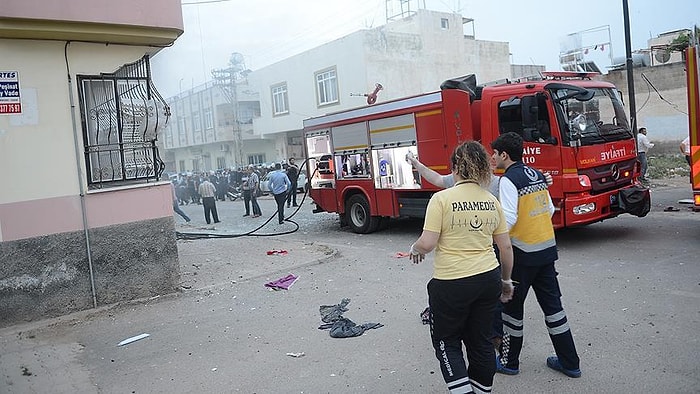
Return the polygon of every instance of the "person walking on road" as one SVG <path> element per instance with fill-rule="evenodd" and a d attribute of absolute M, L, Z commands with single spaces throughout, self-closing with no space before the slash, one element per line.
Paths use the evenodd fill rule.
<path fill-rule="evenodd" d="M 426 254 L 435 249 L 433 277 L 427 285 L 430 313 L 431 338 L 444 380 L 451 393 L 491 393 L 496 368 L 495 361 L 495 351 L 491 341 L 493 320 L 498 300 L 507 301 L 513 294 L 513 283 L 511 279 L 513 255 L 505 217 L 497 199 L 485 189 L 491 181 L 491 171 L 488 155 L 482 145 L 474 141 L 469 141 L 457 147 L 451 157 L 452 170 L 455 183 L 453 187 L 435 193 L 428 203 L 423 230 L 419 239 L 411 246 L 410 255 L 414 263 L 420 263 Z M 493 246 L 494 241 L 500 251 L 501 264 L 496 258 Z M 468 367 L 465 362 L 462 350 L 463 344 L 467 351 Z"/>
<path fill-rule="evenodd" d="M 248 185 L 250 192 L 250 198 L 252 206 L 252 213 L 254 218 L 259 217 L 262 215 L 261 209 L 257 201 L 257 197 L 259 190 L 260 185 L 259 181 L 260 179 L 253 166 L 249 165 Z"/>
<path fill-rule="evenodd" d="M 289 208 L 291 202 L 294 207 L 298 207 L 296 198 L 298 183 L 299 167 L 295 163 L 295 158 L 288 158 L 288 166 L 286 172 L 287 176 L 291 183 L 291 187 L 286 200 L 287 208 Z"/>
<path fill-rule="evenodd" d="M 251 171 L 250 167 L 246 167 L 244 171 L 247 175 L 241 186 L 244 200 L 245 212 L 244 217 L 250 216 L 251 194 L 250 185 L 249 187 L 250 175 Z"/>
<path fill-rule="evenodd" d="M 179 207 L 178 197 L 176 192 L 175 181 L 174 181 L 172 182 L 171 183 L 171 188 L 173 204 L 173 208 L 174 212 L 181 216 L 188 224 L 191 220 Z"/>
<path fill-rule="evenodd" d="M 428 167 L 419 161 L 412 152 L 409 151 L 405 158 L 419 174 L 419 175 L 432 184 L 441 188 L 449 188 L 455 186 L 455 178 L 453 174 L 442 175 Z M 503 327 L 501 317 L 502 306 L 499 300 L 494 314 L 492 340 L 495 347 L 499 349 L 503 336 Z M 499 197 L 499 181 L 500 177 L 492 174 L 488 186 L 487 190 L 497 198 Z M 545 174 L 548 187 L 552 185 L 553 179 L 549 173 Z M 489 166 L 495 167 L 493 159 Z M 495 257 L 499 258 L 498 252 Z"/>
<path fill-rule="evenodd" d="M 554 209 L 543 174 L 522 163 L 523 139 L 516 133 L 510 132 L 501 135 L 491 143 L 494 159 L 498 168 L 506 169 L 499 183 L 499 195 L 509 229 L 514 258 L 512 278 L 517 285 L 512 300 L 505 304 L 502 317 L 504 336 L 496 362 L 497 372 L 509 375 L 519 374 L 519 358 L 523 343 L 524 320 L 524 303 L 531 286 L 534 291 L 538 302 L 544 314 L 545 322 L 557 356 L 550 356 L 546 361 L 547 366 L 573 378 L 581 377 L 580 362 L 565 311 L 562 306 L 560 288 L 554 263 L 558 258 L 557 248 L 551 219 Z"/>
<path fill-rule="evenodd" d="M 207 224 L 211 224 L 211 218 L 212 216 L 215 224 L 220 222 L 217 211 L 216 204 L 216 189 L 214 185 L 209 178 L 205 178 L 199 186 L 199 190 L 198 191 L 201 197 L 204 211 L 205 220 Z"/>
<path fill-rule="evenodd" d="M 646 175 L 648 167 L 647 154 L 648 150 L 654 146 L 654 144 L 650 142 L 647 136 L 647 129 L 643 127 L 639 129 L 637 136 L 638 159 L 639 159 L 641 166 L 640 179 L 643 183 L 648 181 Z"/>
<path fill-rule="evenodd" d="M 273 171 L 268 175 L 269 183 L 269 188 L 275 199 L 277 206 L 278 220 L 279 224 L 284 224 L 284 205 L 287 198 L 288 194 L 296 191 L 291 189 L 292 184 L 286 173 L 281 170 L 281 163 L 276 163 Z"/>

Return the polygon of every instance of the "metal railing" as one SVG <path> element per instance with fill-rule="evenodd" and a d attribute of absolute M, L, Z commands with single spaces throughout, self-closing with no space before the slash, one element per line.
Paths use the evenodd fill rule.
<path fill-rule="evenodd" d="M 90 188 L 100 188 L 116 183 L 158 180 L 164 169 L 164 163 L 161 159 L 156 144 L 158 132 L 165 128 L 170 114 L 169 108 L 152 83 L 150 72 L 149 56 L 147 55 L 138 61 L 123 66 L 113 74 L 102 74 L 98 76 L 78 75 L 78 84 L 84 144 L 84 150 L 88 184 Z"/>

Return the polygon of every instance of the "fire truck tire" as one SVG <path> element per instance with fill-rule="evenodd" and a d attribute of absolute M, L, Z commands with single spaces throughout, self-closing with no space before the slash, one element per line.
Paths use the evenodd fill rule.
<path fill-rule="evenodd" d="M 348 224 L 354 233 L 365 234 L 376 231 L 379 225 L 380 218 L 376 216 L 371 216 L 370 206 L 364 195 L 360 194 L 354 194 L 346 201 L 346 216 Z"/>

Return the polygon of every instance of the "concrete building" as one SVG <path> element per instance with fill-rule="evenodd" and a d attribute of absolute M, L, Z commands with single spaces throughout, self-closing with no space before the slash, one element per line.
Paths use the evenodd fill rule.
<path fill-rule="evenodd" d="M 666 64 L 644 67 L 635 67 L 633 72 L 636 109 L 637 115 L 637 128 L 645 126 L 648 130 L 648 138 L 655 143 L 654 153 L 678 153 L 678 145 L 689 133 L 688 118 L 688 102 L 685 63 L 677 62 L 670 62 Z M 627 102 L 629 95 L 626 70 L 614 70 L 600 78 L 611 82 L 621 91 L 623 99 Z"/>
<path fill-rule="evenodd" d="M 247 164 L 260 164 L 264 162 L 266 146 L 259 143 L 261 137 L 255 134 L 252 120 L 260 115 L 258 94 L 250 90 L 244 80 L 223 84 L 211 81 L 167 100 L 173 117 L 169 125 L 164 131 L 162 144 L 166 152 L 164 156 L 166 171 L 176 173 L 195 172 L 237 167 Z"/>
<path fill-rule="evenodd" d="M 41 0 L 2 1 L 0 12 L 0 168 L 0 262 L 0 326 L 57 315 L 120 301 L 172 292 L 179 285 L 179 270 L 172 212 L 171 186 L 158 180 L 163 168 L 155 142 L 156 135 L 168 119 L 167 109 L 151 80 L 149 56 L 172 43 L 184 31 L 180 0 L 124 0 L 118 3 L 104 0 L 73 0 L 69 2 L 48 2 Z"/>
<path fill-rule="evenodd" d="M 681 29 L 664 33 L 648 40 L 648 48 L 635 52 L 644 57 L 644 61 L 634 61 L 633 71 L 635 98 L 637 117 L 637 128 L 645 126 L 648 130 L 648 136 L 656 145 L 652 153 L 678 153 L 678 145 L 688 134 L 689 130 L 688 115 L 688 101 L 685 62 L 681 51 L 669 51 L 669 45 L 681 35 L 691 35 L 691 29 Z M 623 65 L 600 77 L 614 84 L 622 93 L 623 99 L 628 100 L 629 90 L 626 70 Z"/>
<path fill-rule="evenodd" d="M 669 50 L 669 47 L 675 39 L 679 38 L 681 35 L 690 36 L 692 32 L 690 29 L 682 29 L 663 33 L 656 37 L 648 39 L 648 45 L 650 54 L 651 66 L 658 65 L 676 63 L 683 63 L 684 59 L 681 52 Z"/>
<path fill-rule="evenodd" d="M 339 39 L 247 74 L 238 90 L 239 104 L 255 108 L 248 113 L 258 113 L 253 117 L 252 130 L 245 127 L 241 137 L 244 163 L 270 163 L 285 160 L 290 157 L 302 157 L 302 119 L 368 104 L 366 94 L 372 93 L 380 83 L 382 88 L 378 93 L 377 102 L 438 90 L 444 80 L 468 74 L 476 74 L 480 81 L 490 81 L 512 77 L 511 73 L 508 43 L 478 40 L 471 34 L 465 34 L 465 24 L 473 21 L 457 14 L 418 9 L 377 28 L 361 30 Z M 169 152 L 175 150 L 176 171 L 190 171 L 195 170 L 195 163 L 201 163 L 198 156 L 207 154 L 212 157 L 229 158 L 218 147 L 233 144 L 233 133 L 223 131 L 211 134 L 216 138 L 200 143 L 193 142 L 192 133 L 187 132 L 187 139 L 182 139 L 179 146 L 165 144 Z M 211 159 L 197 169 L 212 170 L 229 161 Z M 242 100 L 259 98 L 259 108 Z M 167 132 L 175 135 L 176 122 L 171 122 Z M 186 104 L 184 118 L 195 118 Z M 178 105 L 173 105 L 173 116 L 178 116 Z M 241 121 L 249 119 L 240 113 Z M 215 116 L 220 116 L 221 111 L 214 111 Z M 202 112 L 196 105 L 194 111 Z M 228 136 L 229 140 L 219 138 Z"/>

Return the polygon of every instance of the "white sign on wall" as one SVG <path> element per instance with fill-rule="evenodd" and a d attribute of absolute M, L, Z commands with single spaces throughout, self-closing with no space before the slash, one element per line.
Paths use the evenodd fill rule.
<path fill-rule="evenodd" d="M 19 73 L 16 71 L 0 71 L 0 114 L 22 114 L 19 81 Z"/>

